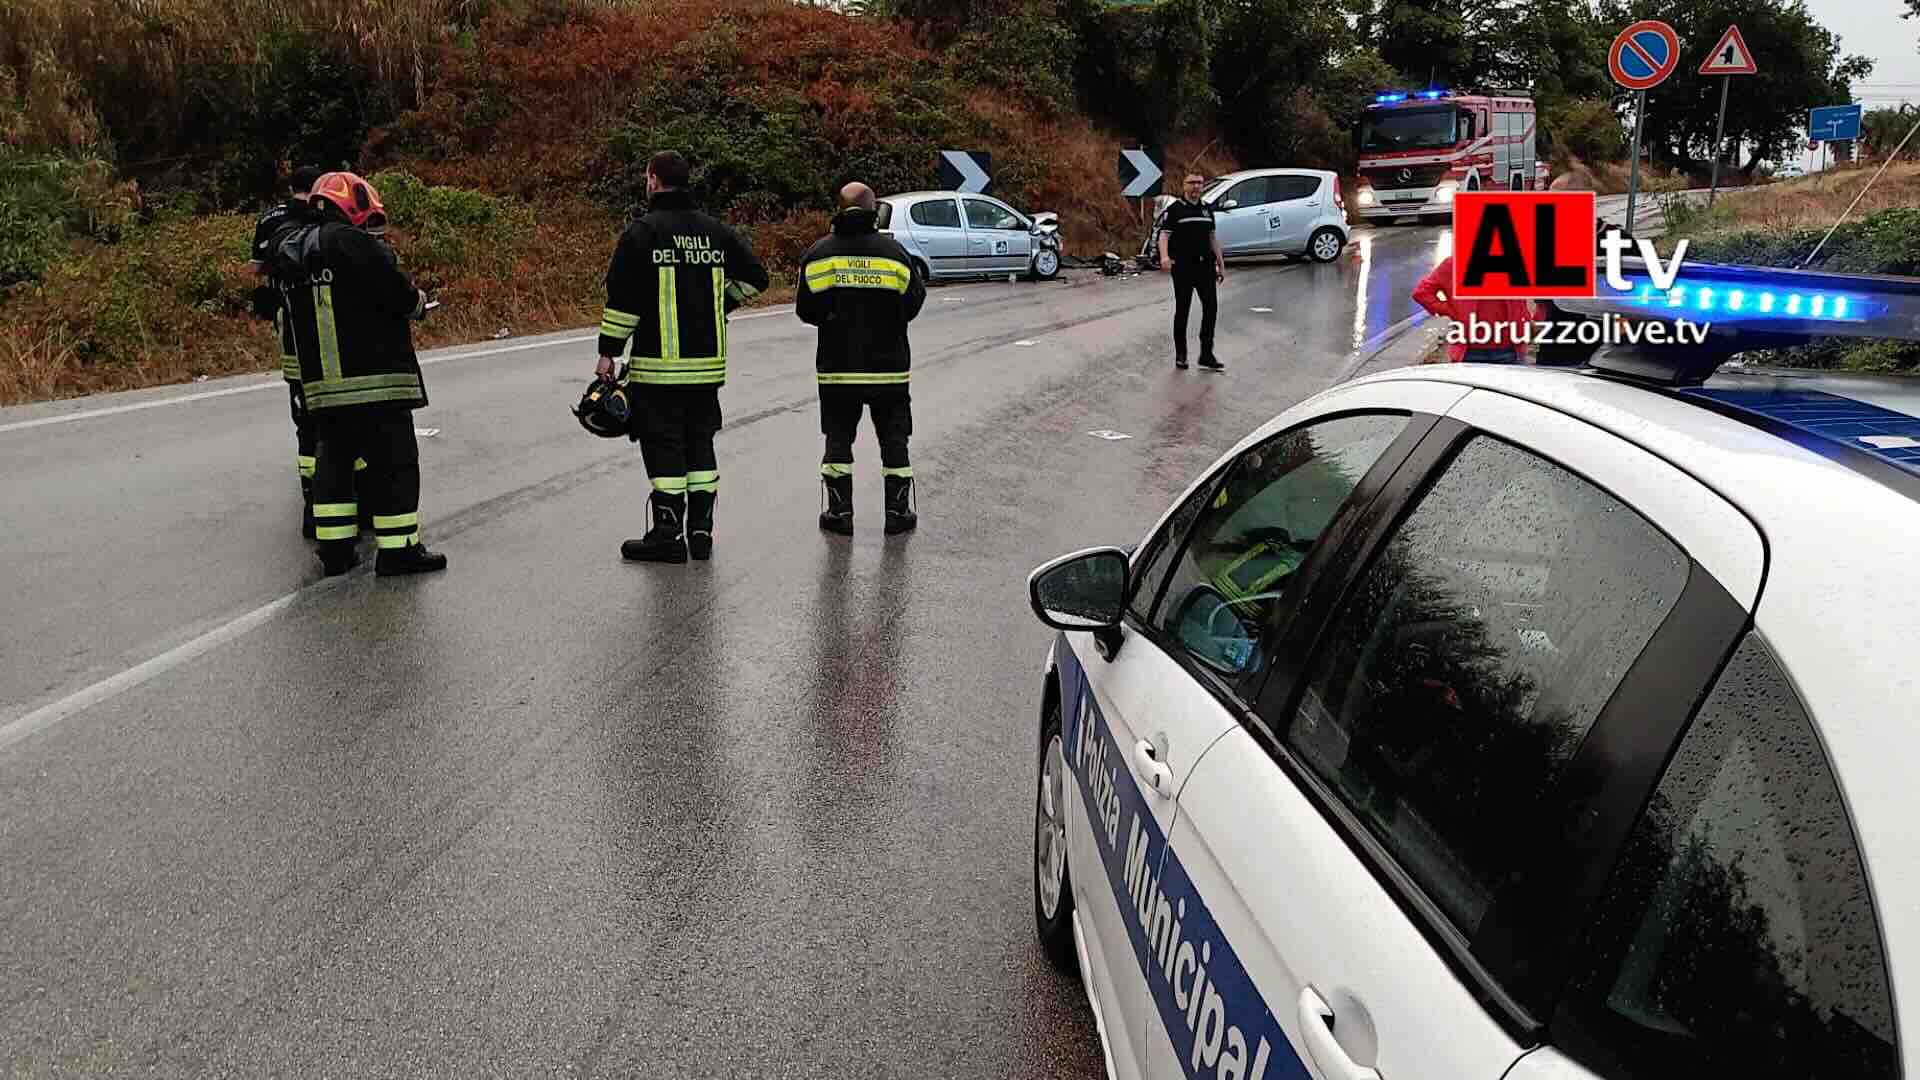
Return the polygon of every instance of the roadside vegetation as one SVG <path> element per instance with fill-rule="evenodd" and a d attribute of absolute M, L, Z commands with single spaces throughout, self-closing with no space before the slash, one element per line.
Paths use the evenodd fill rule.
<path fill-rule="evenodd" d="M 693 158 L 700 197 L 748 233 L 780 282 L 827 222 L 832 188 L 856 176 L 887 192 L 935 186 L 940 148 L 990 150 L 996 194 L 1027 210 L 1057 210 L 1070 254 L 1130 251 L 1140 238 L 1138 211 L 1116 195 L 1115 148 L 1133 143 L 1163 146 L 1170 172 L 1220 173 L 1244 163 L 1325 167 L 1352 176 L 1359 116 L 1378 90 L 1393 87 L 1531 87 L 1541 110 L 1543 147 L 1559 169 L 1589 162 L 1601 191 L 1624 186 L 1623 106 L 1604 74 L 1606 39 L 1655 0 L 1248 0 L 1156 0 L 840 0 L 828 6 L 773 0 L 0 0 L 0 404 L 275 367 L 269 332 L 246 316 L 246 241 L 253 219 L 294 163 L 348 166 L 373 177 L 394 205 L 394 239 L 406 266 L 445 301 L 416 335 L 424 347 L 587 324 L 598 311 L 602 270 L 614 238 L 641 199 L 646 155 L 670 145 Z M 1753 48 L 1779 60 L 1729 116 L 1729 137 L 1745 149 L 1728 182 L 1744 181 L 1808 103 L 1834 99 L 1863 68 L 1793 0 L 1657 0 L 1686 41 L 1719 33 L 1731 2 Z M 1654 94 L 1649 189 L 1682 186 L 1704 166 L 1706 133 L 1685 103 L 1704 89 L 1679 76 Z"/>
<path fill-rule="evenodd" d="M 1676 240 L 1688 238 L 1690 260 L 1784 267 L 1799 267 L 1877 171 L 1878 166 L 1847 168 L 1765 186 L 1716 201 L 1712 209 L 1676 206 L 1668 210 L 1669 231 L 1660 243 L 1669 251 Z M 1843 273 L 1920 275 L 1920 164 L 1899 163 L 1891 166 L 1822 249 L 1812 269 Z M 1836 339 L 1809 346 L 1750 355 L 1749 363 L 1888 373 L 1920 369 L 1920 345 L 1886 341 Z"/>

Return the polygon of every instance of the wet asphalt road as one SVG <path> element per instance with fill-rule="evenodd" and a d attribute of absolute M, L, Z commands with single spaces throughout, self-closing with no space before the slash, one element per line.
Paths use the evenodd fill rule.
<path fill-rule="evenodd" d="M 878 456 L 868 430 L 856 446 L 858 535 L 850 541 L 817 533 L 819 440 L 808 329 L 784 311 L 735 321 L 715 561 L 675 568 L 623 564 L 617 544 L 640 531 L 645 478 L 630 444 L 589 439 L 567 415 L 593 365 L 586 332 L 438 353 L 426 371 L 433 405 L 421 412 L 424 536 L 453 566 L 429 579 L 320 578 L 299 521 L 283 390 L 266 377 L 0 411 L 0 868 L 0 1066 L 16 1074 L 856 1076 L 1097 1077 L 1101 1051 L 1079 984 L 1050 970 L 1032 940 L 1030 855 L 1038 676 L 1048 635 L 1027 610 L 1023 579 L 1032 565 L 1077 546 L 1131 542 L 1198 471 L 1257 424 L 1346 374 L 1413 310 L 1406 294 L 1445 247 L 1441 230 L 1402 228 L 1360 233 L 1340 263 L 1237 266 L 1222 296 L 1221 377 L 1170 368 L 1167 283 L 1155 277 L 939 287 L 914 331 L 915 460 L 923 528 L 905 538 L 880 535 Z"/>

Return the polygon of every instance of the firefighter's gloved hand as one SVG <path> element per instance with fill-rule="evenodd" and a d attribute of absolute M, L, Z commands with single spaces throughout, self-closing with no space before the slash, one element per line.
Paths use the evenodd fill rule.
<path fill-rule="evenodd" d="M 596 378 L 605 379 L 611 378 L 614 373 L 617 361 L 615 357 L 601 356 L 595 370 Z"/>

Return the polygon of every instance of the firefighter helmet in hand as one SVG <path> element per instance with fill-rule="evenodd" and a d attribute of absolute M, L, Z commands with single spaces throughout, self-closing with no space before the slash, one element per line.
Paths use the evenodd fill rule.
<path fill-rule="evenodd" d="M 625 389 L 612 379 L 596 377 L 572 411 L 584 429 L 595 435 L 606 439 L 629 435 L 631 412 Z"/>

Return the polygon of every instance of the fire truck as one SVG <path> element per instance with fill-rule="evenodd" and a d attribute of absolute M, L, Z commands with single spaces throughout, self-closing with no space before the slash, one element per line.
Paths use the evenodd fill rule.
<path fill-rule="evenodd" d="M 1365 110 L 1359 132 L 1359 182 L 1356 212 L 1369 221 L 1408 219 L 1437 223 L 1450 220 L 1454 194 L 1462 190 L 1527 190 L 1546 187 L 1547 164 L 1536 156 L 1537 130 L 1534 101 L 1524 92 L 1493 91 L 1481 95 L 1432 90 L 1381 93 Z"/>

